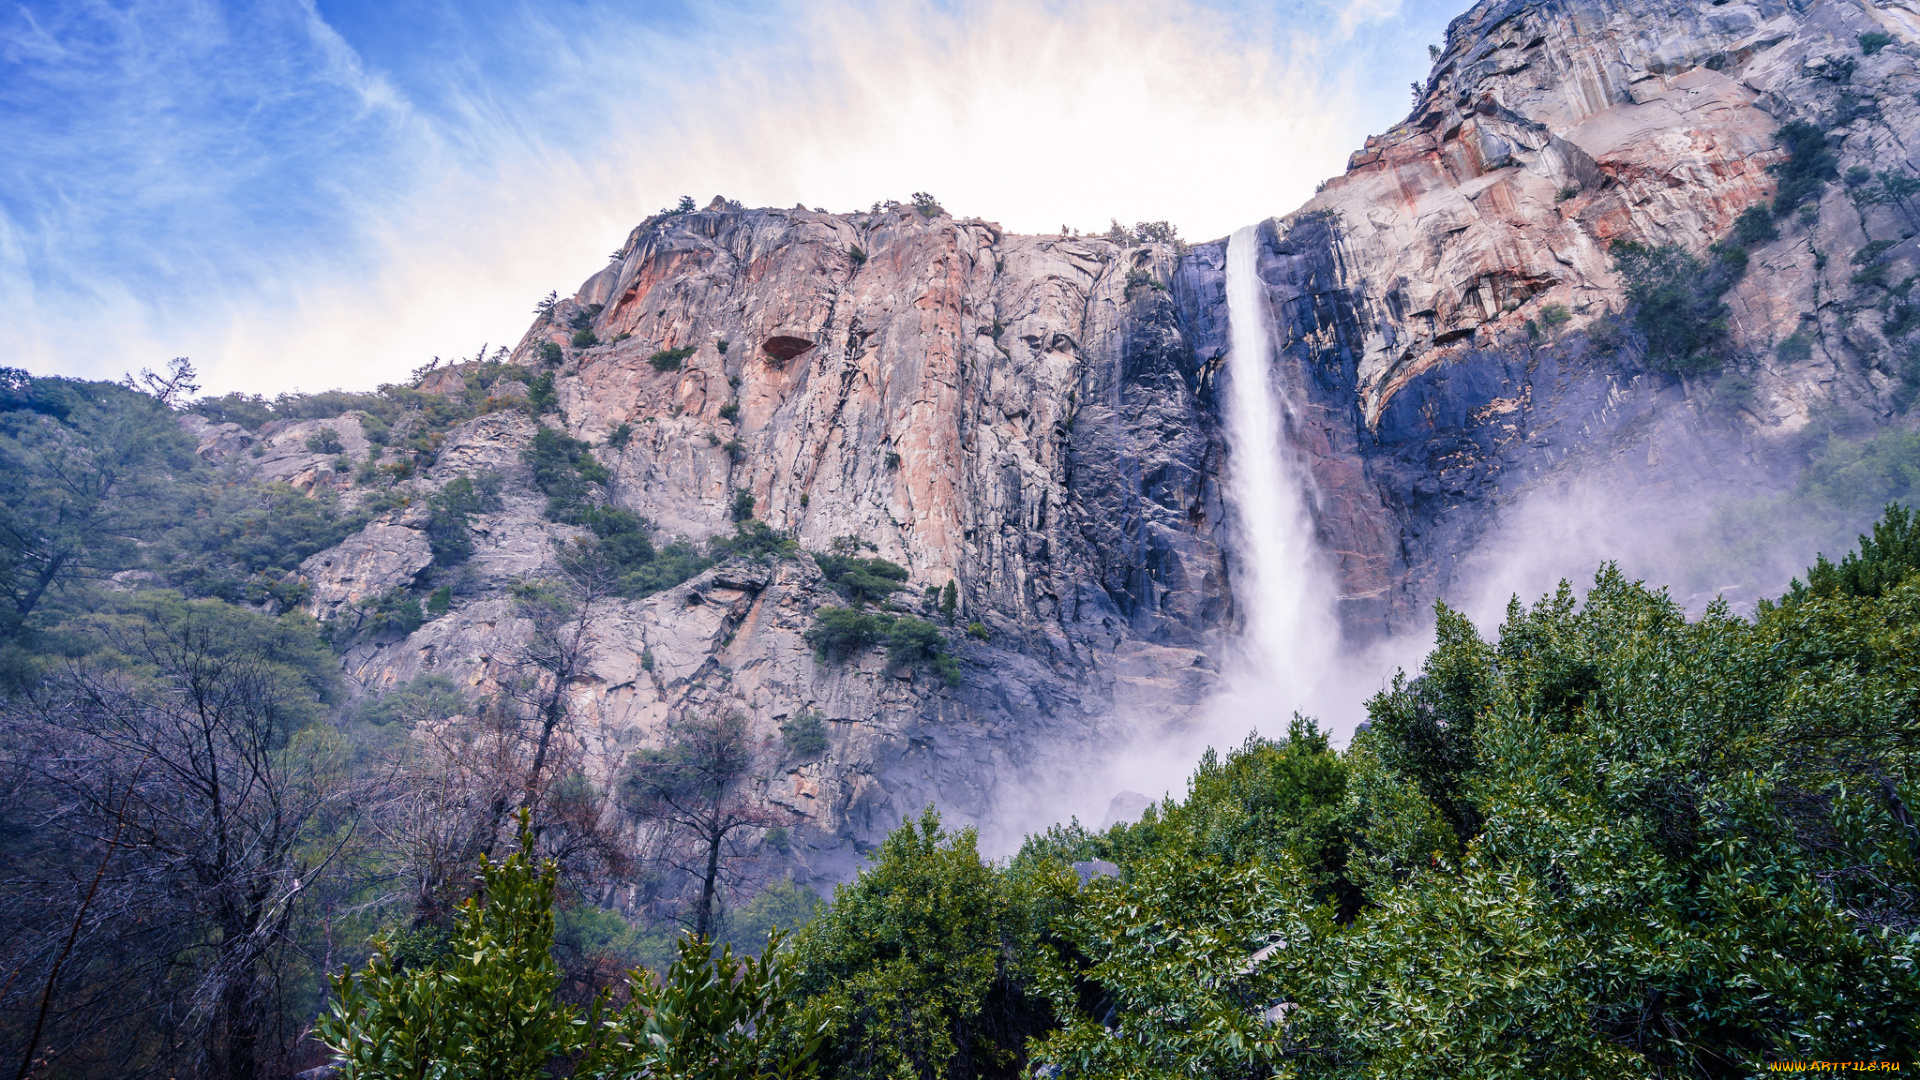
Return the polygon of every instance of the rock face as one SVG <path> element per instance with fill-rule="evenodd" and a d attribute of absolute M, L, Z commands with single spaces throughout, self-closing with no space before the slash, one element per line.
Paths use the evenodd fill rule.
<path fill-rule="evenodd" d="M 818 605 L 838 602 L 811 560 L 733 561 L 645 600 L 614 603 L 594 625 L 592 673 L 575 684 L 582 735 L 609 770 L 679 713 L 741 710 L 771 739 L 780 721 L 811 709 L 827 718 L 829 751 L 768 776 L 764 795 L 805 815 L 795 870 L 822 880 L 846 875 L 859 852 L 928 801 L 992 829 L 997 809 L 1052 750 L 1084 753 L 1144 724 L 1181 724 L 1214 688 L 1221 644 L 1235 629 L 1219 391 L 1229 377 L 1222 243 L 1183 245 L 1007 234 L 993 224 L 907 206 L 866 214 L 746 209 L 719 199 L 705 210 L 657 217 L 635 229 L 615 261 L 534 324 L 512 361 L 555 376 L 545 423 L 589 442 L 609 473 L 600 497 L 650 518 L 660 539 L 727 533 L 737 492 L 751 494 L 757 516 L 815 550 L 852 535 L 909 570 L 909 596 L 956 583 L 960 613 L 948 637 L 965 675 L 958 688 L 873 652 L 823 665 L 803 639 Z M 1261 263 L 1294 419 L 1286 434 L 1313 474 L 1316 524 L 1356 643 L 1416 622 L 1509 502 L 1530 490 L 1599 471 L 1624 484 L 1681 491 L 1736 471 L 1763 485 L 1792 463 L 1787 441 L 1822 406 L 1889 418 L 1900 382 L 1891 333 L 1862 315 L 1891 293 L 1858 277 L 1854 254 L 1868 249 L 1896 282 L 1920 264 L 1908 206 L 1829 183 L 1810 215 L 1782 220 L 1730 295 L 1729 353 L 1752 389 L 1735 402 L 1705 378 L 1652 371 L 1617 319 L 1624 297 L 1607 249 L 1616 239 L 1704 250 L 1774 192 L 1777 126 L 1805 118 L 1828 130 L 1841 167 L 1912 174 L 1920 14 L 1903 3 L 1488 0 L 1454 22 L 1417 108 L 1299 211 L 1261 224 Z M 476 550 L 450 611 L 403 640 L 357 647 L 348 665 L 370 691 L 433 670 L 483 689 L 501 678 L 521 627 L 506 585 L 544 570 L 575 529 L 548 522 L 520 455 L 538 429 L 528 407 L 487 414 L 450 431 L 420 493 L 461 475 L 500 474 L 504 508 L 474 518 Z M 426 564 L 419 525 L 398 512 L 303 567 L 319 615 L 412 579 Z M 266 434 L 261 469 L 299 484 L 323 466 L 302 424 Z M 467 374 L 436 371 L 422 390 L 459 393 Z M 207 433 L 202 453 L 232 454 L 236 433 Z M 345 417 L 332 430 L 361 454 L 365 436 Z M 1864 56 L 1861 33 L 1893 38 Z M 606 344 L 572 347 L 581 327 Z"/>

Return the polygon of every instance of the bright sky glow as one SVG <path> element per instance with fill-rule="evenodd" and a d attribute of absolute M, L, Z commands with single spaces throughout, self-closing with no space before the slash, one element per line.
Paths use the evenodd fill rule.
<path fill-rule="evenodd" d="M 546 291 L 572 292 L 640 220 L 684 195 L 849 210 L 926 189 L 957 215 L 979 215 L 1025 233 L 1167 218 L 1194 240 L 1297 207 L 1369 135 L 1399 120 L 1455 5 L 1423 0 L 1303 0 L 1245 7 L 1200 0 L 939 3 L 928 0 L 715 3 L 324 2 L 320 0 L 30 0 L 0 13 L 0 366 L 100 378 L 190 355 L 211 392 L 371 387 L 427 360 L 517 340 Z"/>

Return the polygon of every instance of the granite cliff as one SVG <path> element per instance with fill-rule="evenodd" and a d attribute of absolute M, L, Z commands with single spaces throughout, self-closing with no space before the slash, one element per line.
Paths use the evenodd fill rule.
<path fill-rule="evenodd" d="M 707 208 L 649 218 L 603 270 L 538 318 L 508 360 L 554 377 L 536 401 L 522 382 L 488 388 L 490 411 L 443 433 L 429 468 L 399 482 L 421 500 L 458 476 L 499 475 L 500 504 L 473 517 L 474 553 L 443 611 L 406 636 L 364 640 L 347 652 L 347 670 L 368 693 L 434 671 L 480 690 L 496 684 L 522 624 L 509 586 L 544 570 L 578 527 L 550 522 L 523 455 L 542 425 L 586 442 L 605 471 L 593 497 L 647 517 L 658 539 L 727 533 L 744 491 L 757 517 L 816 551 L 853 536 L 908 570 L 908 605 L 937 620 L 929 589 L 958 588 L 947 647 L 963 666 L 959 686 L 873 651 L 822 664 L 805 638 L 817 606 L 840 602 L 811 559 L 732 559 L 646 599 L 619 602 L 591 627 L 591 664 L 571 681 L 577 738 L 606 771 L 680 713 L 740 710 L 765 734 L 806 710 L 825 716 L 829 749 L 768 774 L 763 797 L 804 817 L 791 865 L 802 879 L 834 880 L 903 816 L 933 801 L 958 820 L 1013 826 L 993 812 L 1051 754 L 1109 748 L 1143 725 L 1178 725 L 1205 702 L 1236 620 L 1219 389 L 1229 377 L 1222 241 L 1189 246 L 1164 237 L 1019 236 L 924 202 L 851 213 L 743 208 L 718 197 Z M 1487 0 L 1454 22 L 1408 120 L 1368 143 L 1304 208 L 1261 225 L 1261 268 L 1294 412 L 1286 435 L 1313 476 L 1315 520 L 1353 644 L 1413 626 L 1515 498 L 1587 479 L 1684 495 L 1736 480 L 1762 488 L 1792 473 L 1797 436 L 1822 409 L 1885 423 L 1901 411 L 1906 292 L 1920 259 L 1906 187 L 1920 115 L 1920 10 L 1901 2 Z M 1778 194 L 1782 124 L 1814 124 L 1834 166 L 1801 207 L 1748 238 L 1712 368 L 1652 363 L 1609 249 L 1618 240 L 1705 254 Z M 420 502 L 383 511 L 358 535 L 302 565 L 309 611 L 338 620 L 384 592 L 414 587 L 433 557 Z M 202 423 L 204 455 L 250 454 L 263 476 L 365 496 L 327 461 L 370 451 L 352 415 L 256 431 Z M 426 372 L 420 390 L 461 394 L 478 365 Z"/>

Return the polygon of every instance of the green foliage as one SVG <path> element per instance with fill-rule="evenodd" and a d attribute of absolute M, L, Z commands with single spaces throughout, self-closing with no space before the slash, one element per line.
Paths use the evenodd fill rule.
<path fill-rule="evenodd" d="M 686 539 L 677 539 L 660 547 L 654 559 L 624 573 L 621 579 L 621 593 L 631 598 L 643 597 L 676 586 L 697 576 L 713 566 L 715 561 Z"/>
<path fill-rule="evenodd" d="M 323 488 L 308 495 L 279 482 L 264 485 L 248 483 L 176 491 L 192 509 L 160 536 L 153 549 L 155 572 L 174 587 L 192 595 L 218 597 L 235 603 L 278 599 L 282 610 L 292 607 L 292 595 L 280 579 L 313 554 L 330 548 L 361 528 L 370 516 L 366 508 L 346 513 L 333 491 Z"/>
<path fill-rule="evenodd" d="M 1800 120 L 1782 125 L 1776 133 L 1776 141 L 1788 151 L 1788 159 L 1770 167 L 1777 177 L 1778 185 L 1772 207 L 1775 217 L 1786 217 L 1802 204 L 1817 196 L 1826 183 L 1838 176 L 1838 158 L 1828 145 L 1825 131 L 1806 121 Z"/>
<path fill-rule="evenodd" d="M 550 367 L 556 367 L 564 361 L 565 357 L 564 351 L 560 345 L 550 340 L 543 340 L 535 351 L 539 361 L 543 364 Z"/>
<path fill-rule="evenodd" d="M 719 418 L 729 422 L 736 422 L 739 416 L 740 408 L 738 402 L 729 402 L 718 409 Z"/>
<path fill-rule="evenodd" d="M 963 679 L 958 660 L 949 653 L 937 624 L 909 616 L 824 605 L 814 611 L 814 625 L 808 629 L 804 638 L 814 647 L 816 660 L 821 663 L 843 660 L 858 651 L 882 643 L 886 645 L 890 662 L 904 664 L 926 661 L 949 687 L 958 686 Z"/>
<path fill-rule="evenodd" d="M 780 730 L 788 758 L 797 761 L 806 761 L 817 759 L 829 748 L 824 719 L 820 713 L 812 710 L 802 710 L 781 723 Z"/>
<path fill-rule="evenodd" d="M 654 561 L 658 554 L 650 536 L 652 525 L 646 518 L 626 509 L 610 506 L 593 506 L 582 515 L 581 521 L 597 539 L 600 552 L 622 573 L 630 572 Z"/>
<path fill-rule="evenodd" d="M 1803 330 L 1797 330 L 1792 334 L 1781 340 L 1776 347 L 1776 354 L 1783 361 L 1791 363 L 1809 359 L 1812 355 L 1812 338 Z"/>
<path fill-rule="evenodd" d="M 1748 207 L 1736 220 L 1732 232 L 1733 239 L 1739 244 L 1746 247 L 1756 247 L 1777 239 L 1779 234 L 1769 207 L 1762 205 Z"/>
<path fill-rule="evenodd" d="M 34 378 L 7 368 L 0 383 L 0 643 L 17 636 L 47 600 L 60 598 L 81 584 L 139 564 L 136 537 L 151 537 L 175 523 L 176 480 L 192 476 L 203 466 L 167 408 L 153 397 L 112 384 Z"/>
<path fill-rule="evenodd" d="M 867 260 L 867 255 L 865 251 L 857 245 L 851 245 L 848 250 L 848 255 L 854 266 L 858 267 L 864 265 Z"/>
<path fill-rule="evenodd" d="M 731 550 L 722 550 L 726 542 L 715 540 L 712 554 L 704 553 L 690 541 L 680 538 L 657 548 L 651 537 L 653 525 L 643 517 L 625 509 L 609 506 L 588 507 L 579 520 L 592 532 L 597 553 L 606 560 L 618 578 L 620 595 L 636 599 L 676 586 L 707 570 Z M 778 547 L 778 533 L 759 548 Z"/>
<path fill-rule="evenodd" d="M 966 631 L 968 636 L 984 642 L 990 640 L 990 633 L 988 629 L 983 623 L 977 621 L 969 623 Z"/>
<path fill-rule="evenodd" d="M 1468 1076 L 1748 1075 L 1778 1060 L 1899 1058 L 1920 1040 L 1920 977 L 1909 957 L 1920 926 L 1920 848 L 1906 809 L 1915 793 L 1913 726 L 1920 676 L 1906 658 L 1920 637 L 1920 527 L 1896 509 L 1838 567 L 1823 561 L 1784 599 L 1744 621 L 1717 604 L 1691 623 L 1671 600 L 1604 568 L 1582 603 L 1567 585 L 1529 609 L 1515 602 L 1494 641 L 1442 608 L 1438 644 L 1415 680 L 1399 680 L 1369 706 L 1370 726 L 1340 759 L 1321 752 L 1308 732 L 1202 764 L 1189 798 L 1098 836 L 1073 825 L 1030 840 L 1022 861 L 1108 856 L 1122 865 L 1122 881 L 1094 883 L 1064 919 L 1046 987 L 1065 1027 L 1035 1046 L 1035 1057 L 1082 1075 Z M 1298 743 L 1305 749 L 1283 770 L 1277 753 Z"/>
<path fill-rule="evenodd" d="M 910 197 L 914 207 L 922 217 L 933 218 L 944 212 L 934 196 L 925 192 L 914 192 Z"/>
<path fill-rule="evenodd" d="M 939 604 L 941 613 L 944 619 L 949 626 L 953 625 L 958 605 L 958 594 L 957 583 L 951 578 L 941 591 Z"/>
<path fill-rule="evenodd" d="M 1715 353 L 1726 335 L 1728 312 L 1721 298 L 1737 279 L 1746 262 L 1745 249 L 1722 249 L 1711 266 L 1674 245 L 1652 247 L 1629 241 L 1616 241 L 1611 249 L 1617 269 L 1625 280 L 1627 297 L 1634 310 L 1634 324 L 1646 339 L 1648 363 L 1659 370 L 1697 373 L 1718 363 Z"/>
<path fill-rule="evenodd" d="M 748 489 L 735 489 L 733 493 L 730 511 L 731 519 L 736 522 L 744 522 L 752 518 L 757 501 L 756 497 Z"/>
<path fill-rule="evenodd" d="M 472 515 L 501 509 L 500 478 L 494 473 L 484 473 L 477 477 L 456 477 L 427 499 L 429 514 L 426 531 L 436 564 L 444 567 L 456 565 L 471 557 L 473 550 L 470 523 Z"/>
<path fill-rule="evenodd" d="M 1813 458 L 1799 480 L 1795 494 L 1802 503 L 1839 512 L 1857 521 L 1865 519 L 1875 508 L 1897 501 L 1913 505 L 1920 497 L 1920 432 L 1891 428 L 1861 440 L 1830 439 Z"/>
<path fill-rule="evenodd" d="M 522 456 L 533 473 L 536 486 L 547 496 L 546 516 L 551 520 L 575 524 L 581 523 L 592 504 L 593 486 L 604 484 L 610 479 L 607 470 L 592 455 L 590 445 L 555 429 L 542 426 Z"/>
<path fill-rule="evenodd" d="M 806 640 L 814 647 L 816 660 L 822 663 L 844 658 L 854 652 L 884 641 L 893 619 L 891 615 L 830 606 L 822 606 L 814 610 L 814 623 L 806 633 Z"/>
<path fill-rule="evenodd" d="M 520 849 L 500 865 L 482 864 L 483 897 L 466 901 L 445 954 L 436 964 L 400 970 L 384 941 L 358 978 L 344 973 L 335 980 L 336 1004 L 317 1024 L 318 1035 L 333 1052 L 345 1080 L 413 1080 L 428 1076 L 457 1080 L 528 1080 L 548 1076 L 551 1061 L 582 1046 L 584 1032 L 575 1010 L 553 1001 L 561 973 L 551 955 L 554 932 L 552 906 L 557 870 L 551 862 L 535 868 L 533 835 L 523 815 Z"/>
<path fill-rule="evenodd" d="M 908 573 L 905 567 L 877 557 L 863 558 L 854 553 L 835 550 L 831 552 L 813 552 L 813 558 L 831 587 L 857 608 L 876 603 L 883 603 L 894 593 L 904 588 Z"/>
<path fill-rule="evenodd" d="M 1880 520 L 1873 525 L 1871 535 L 1861 535 L 1856 551 L 1846 555 L 1837 566 L 1821 555 L 1808 571 L 1805 585 L 1795 579 L 1782 603 L 1800 603 L 1812 598 L 1848 597 L 1877 599 L 1901 584 L 1920 566 L 1920 522 L 1905 505 L 1889 504 Z"/>
<path fill-rule="evenodd" d="M 557 394 L 555 388 L 555 373 L 550 371 L 534 377 L 528 381 L 528 409 L 536 417 L 554 410 L 557 405 Z"/>
<path fill-rule="evenodd" d="M 634 430 L 632 424 L 623 421 L 612 430 L 607 437 L 606 444 L 609 448 L 620 449 L 628 445 L 631 441 Z"/>
<path fill-rule="evenodd" d="M 380 728 L 398 723 L 407 729 L 423 722 L 440 721 L 469 712 L 473 707 L 471 702 L 452 680 L 441 674 L 423 673 L 406 682 L 394 686 L 379 694 L 369 696 L 357 706 L 357 716 L 362 721 Z"/>
<path fill-rule="evenodd" d="M 349 612 L 336 616 L 330 625 L 335 646 L 342 649 L 362 640 L 391 640 L 408 636 L 425 623 L 426 615 L 421 602 L 404 587 L 395 587 L 359 604 Z"/>
<path fill-rule="evenodd" d="M 1867 56 L 1872 56 L 1896 40 L 1892 34 L 1880 31 L 1870 31 L 1858 35 L 1858 42 L 1861 52 Z"/>
<path fill-rule="evenodd" d="M 1328 917 L 1304 902 L 1283 867 L 1257 863 L 1231 868 L 1214 861 L 1172 857 L 1141 863 L 1130 881 L 1103 880 L 1089 889 L 1084 903 L 1054 926 L 1060 942 L 1040 984 L 1064 1026 L 1032 1046 L 1033 1059 L 1085 1077 L 1234 1077 L 1275 1075 L 1293 1047 L 1286 1028 L 1271 1022 L 1266 1010 L 1288 998 L 1289 981 L 1280 965 L 1249 962 L 1259 951 L 1299 940 L 1320 929 Z M 1302 925 L 1294 910 L 1304 911 L 1312 922 Z"/>
<path fill-rule="evenodd" d="M 310 453 L 337 455 L 344 453 L 345 448 L 334 428 L 328 427 L 316 432 L 308 437 L 305 444 Z"/>
<path fill-rule="evenodd" d="M 825 910 L 825 903 L 812 888 L 794 883 L 789 876 L 774 882 L 755 894 L 749 902 L 727 915 L 724 939 L 739 954 L 758 954 L 767 947 L 777 934 L 787 934 L 803 928 Z M 769 838 L 776 832 L 785 833 L 784 828 L 768 829 Z"/>
<path fill-rule="evenodd" d="M 734 535 L 730 537 L 713 537 L 709 543 L 710 552 L 715 558 L 738 557 L 760 560 L 789 557 L 799 550 L 797 541 L 788 534 L 756 518 L 736 522 Z"/>
<path fill-rule="evenodd" d="M 687 935 L 679 941 L 679 954 L 662 980 L 632 982 L 630 1005 L 595 1025 L 594 1045 L 575 1075 L 596 1080 L 637 1080 L 669 1077 L 680 1080 L 772 1080 L 816 1075 L 812 1060 L 823 1036 L 818 1021 L 802 1021 L 798 1028 L 788 1022 L 795 1012 L 793 963 L 775 936 L 759 957 L 735 958 L 731 944 L 714 951 L 707 942 Z"/>
<path fill-rule="evenodd" d="M 572 334 L 570 341 L 575 348 L 586 348 L 595 346 L 600 343 L 598 338 L 592 329 L 583 327 Z"/>
<path fill-rule="evenodd" d="M 888 837 L 872 862 L 854 882 L 836 888 L 832 906 L 807 925 L 796 940 L 797 990 L 811 1000 L 813 1014 L 828 1018 L 825 1055 L 835 1076 L 849 1078 L 1011 1076 L 1017 1071 L 1026 1038 L 1051 1025 L 1050 1011 L 1033 986 L 1038 941 L 1049 917 L 1072 892 L 1072 875 L 1062 870 L 1017 874 L 996 870 L 981 860 L 972 828 L 948 833 L 931 807 L 916 822 L 906 822 Z"/>
<path fill-rule="evenodd" d="M 698 348 L 692 344 L 680 347 L 664 349 L 657 351 L 648 357 L 648 362 L 657 372 L 680 371 L 684 360 L 693 355 Z"/>

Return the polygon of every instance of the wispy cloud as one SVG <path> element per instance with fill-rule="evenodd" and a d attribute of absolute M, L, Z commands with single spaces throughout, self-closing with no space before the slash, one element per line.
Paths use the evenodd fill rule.
<path fill-rule="evenodd" d="M 34 4 L 0 17 L 0 141 L 16 150 L 0 168 L 0 344 L 12 364 L 99 377 L 182 353 L 195 357 L 213 387 L 262 390 L 372 384 L 424 360 L 518 337 L 538 296 L 590 274 L 636 221 L 683 194 L 847 209 L 930 189 L 951 209 L 1034 231 L 1167 217 L 1197 238 L 1297 206 L 1368 132 L 1395 120 L 1450 9 L 1407 10 L 1390 0 L 1331 0 L 1249 11 L 1192 0 L 1104 3 L 781 2 L 631 11 L 589 4 L 446 6 L 368 14 L 295 0 L 230 10 L 207 2 Z"/>

